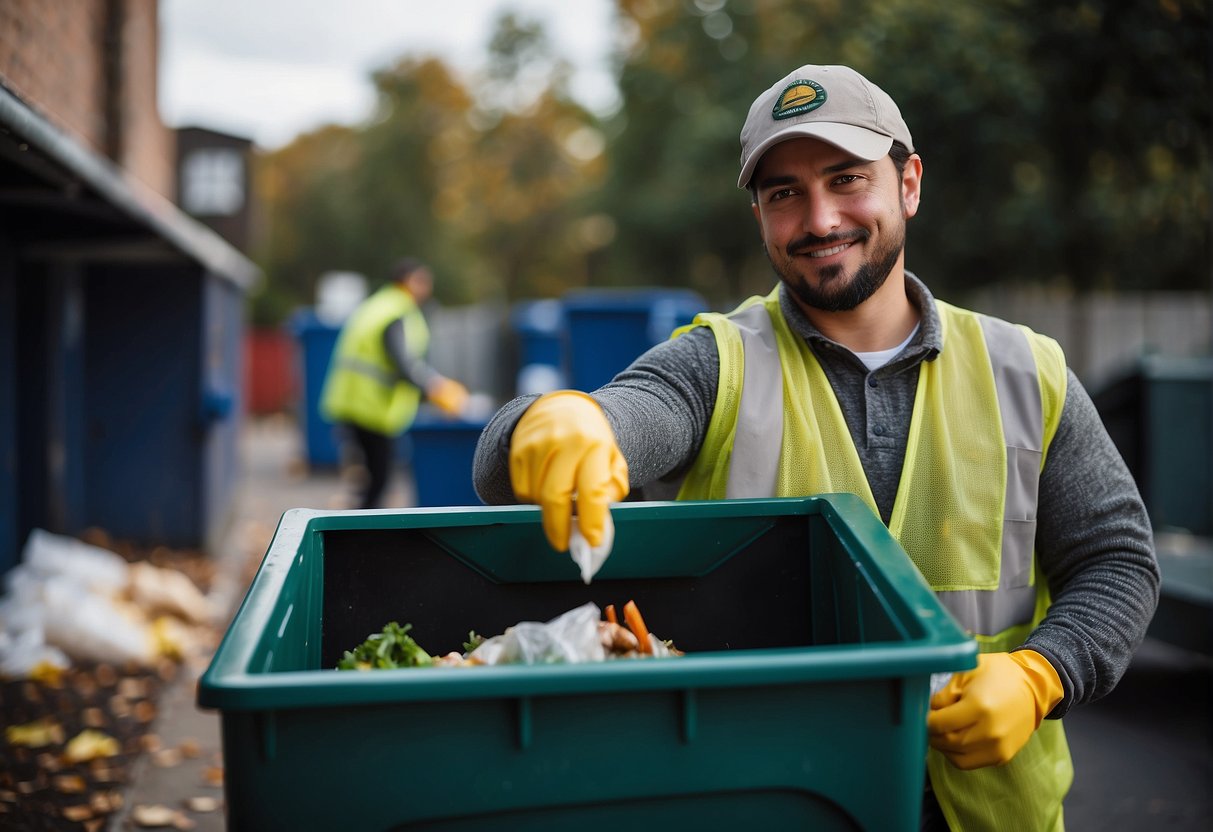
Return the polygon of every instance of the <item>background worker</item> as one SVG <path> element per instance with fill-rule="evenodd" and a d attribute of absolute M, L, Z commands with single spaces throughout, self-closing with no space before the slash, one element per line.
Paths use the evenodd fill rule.
<path fill-rule="evenodd" d="M 320 408 L 323 417 L 341 426 L 344 441 L 356 447 L 368 474 L 358 498 L 358 508 L 378 507 L 390 475 L 397 438 L 412 424 L 423 396 L 446 415 L 460 415 L 469 397 L 465 386 L 438 373 L 426 360 L 430 336 L 421 306 L 432 296 L 433 274 L 420 260 L 407 256 L 393 266 L 387 283 L 358 306 L 343 325 L 337 341 L 321 395 Z"/>
<path fill-rule="evenodd" d="M 756 98 L 742 127 L 740 187 L 749 189 L 761 240 L 780 282 L 767 297 L 752 298 L 728 315 L 702 314 L 674 339 L 654 347 L 592 396 L 572 390 L 516 399 L 496 413 L 479 440 L 474 473 L 478 493 L 487 503 L 534 502 L 541 506 L 545 533 L 556 550 L 567 548 L 574 497 L 578 527 L 592 545 L 602 540 L 609 504 L 640 488 L 647 497 L 658 487 L 683 499 L 804 495 L 837 491 L 856 492 L 889 527 L 943 603 L 979 642 L 978 668 L 955 676 L 931 701 L 923 828 L 1059 830 L 1073 769 L 1059 718 L 1073 705 L 1094 701 L 1115 687 L 1142 639 L 1157 602 L 1159 577 L 1147 514 L 1133 479 L 1056 342 L 1029 330 L 935 300 L 923 282 L 905 269 L 905 224 L 919 211 L 924 169 L 904 120 L 890 96 L 848 67 L 806 65 L 790 73 Z"/>

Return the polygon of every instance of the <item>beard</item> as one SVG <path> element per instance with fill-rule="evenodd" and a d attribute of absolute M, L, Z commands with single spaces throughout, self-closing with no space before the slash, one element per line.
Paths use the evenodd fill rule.
<path fill-rule="evenodd" d="M 764 250 L 777 276 L 800 301 L 808 307 L 828 312 L 852 311 L 869 298 L 884 284 L 904 249 L 905 227 L 903 222 L 899 229 L 894 230 L 887 243 L 872 252 L 872 256 L 862 262 L 848 280 L 841 264 L 834 264 L 817 269 L 818 281 L 815 286 L 798 272 L 793 261 L 796 252 L 810 246 L 835 245 L 846 242 L 861 242 L 871 237 L 867 231 L 833 234 L 826 237 L 807 235 L 794 241 L 785 247 L 786 258 L 778 263 L 764 244 Z"/>

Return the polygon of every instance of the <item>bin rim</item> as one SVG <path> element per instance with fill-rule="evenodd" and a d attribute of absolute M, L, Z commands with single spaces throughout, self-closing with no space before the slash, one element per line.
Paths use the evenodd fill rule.
<path fill-rule="evenodd" d="M 627 690 L 689 689 L 903 677 L 969 669 L 976 664 L 977 645 L 944 609 L 913 564 L 868 507 L 854 494 L 829 494 L 806 497 L 622 503 L 611 507 L 616 519 L 654 519 L 701 514 L 715 518 L 821 514 L 856 559 L 856 565 L 878 588 L 877 596 L 895 622 L 916 617 L 925 635 L 900 641 L 865 642 L 859 651 L 851 644 L 694 653 L 674 659 L 615 660 L 588 664 L 387 670 L 361 672 L 318 669 L 299 671 L 258 671 L 252 667 L 260 633 L 268 629 L 290 569 L 305 556 L 300 550 L 306 538 L 329 531 L 441 528 L 458 518 L 460 527 L 541 522 L 538 506 L 471 506 L 341 511 L 299 508 L 283 513 L 259 571 L 197 686 L 197 705 L 226 711 L 322 707 L 372 703 L 600 693 Z M 334 702 L 335 691 L 340 691 L 340 705 Z M 895 582 L 902 591 L 889 591 Z"/>

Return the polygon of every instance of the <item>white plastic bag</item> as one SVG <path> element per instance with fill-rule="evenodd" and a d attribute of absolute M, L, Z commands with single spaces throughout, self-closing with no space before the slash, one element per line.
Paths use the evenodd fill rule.
<path fill-rule="evenodd" d="M 605 660 L 605 652 L 599 636 L 598 622 L 601 618 L 601 610 L 592 602 L 570 610 L 547 623 L 533 622 L 522 622 L 485 641 L 469 654 L 469 658 L 488 664 L 527 664 L 578 663 Z"/>
<path fill-rule="evenodd" d="M 37 527 L 30 532 L 23 550 L 22 564 L 38 577 L 60 576 L 99 591 L 109 590 L 116 591 L 125 586 L 128 579 L 128 563 L 118 554 L 71 537 L 51 533 Z"/>
<path fill-rule="evenodd" d="M 179 656 L 190 640 L 186 625 L 200 624 L 214 617 L 213 605 L 184 574 L 147 563 L 131 564 L 114 552 L 69 537 L 34 528 L 26 541 L 22 562 L 5 576 L 6 595 L 0 603 L 0 674 L 11 677 L 25 677 L 41 663 L 66 668 L 69 657 L 84 661 L 150 664 L 160 655 Z"/>

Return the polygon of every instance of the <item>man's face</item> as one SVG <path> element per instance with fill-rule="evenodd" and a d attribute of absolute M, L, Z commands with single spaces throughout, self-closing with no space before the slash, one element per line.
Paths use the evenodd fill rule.
<path fill-rule="evenodd" d="M 428 301 L 432 294 L 433 280 L 432 272 L 426 267 L 421 267 L 409 274 L 405 281 L 405 286 L 418 305 L 422 305 Z"/>
<path fill-rule="evenodd" d="M 921 166 L 917 156 L 912 156 L 901 176 L 889 156 L 872 162 L 856 159 L 845 151 L 817 139 L 799 138 L 777 144 L 763 155 L 752 180 L 756 190 L 755 217 L 759 223 L 766 252 L 777 274 L 804 307 L 830 312 L 853 310 L 875 293 L 894 270 L 902 270 L 906 220 L 917 212 Z"/>

